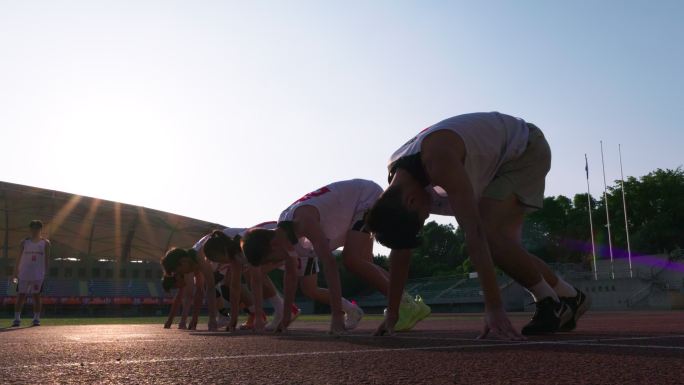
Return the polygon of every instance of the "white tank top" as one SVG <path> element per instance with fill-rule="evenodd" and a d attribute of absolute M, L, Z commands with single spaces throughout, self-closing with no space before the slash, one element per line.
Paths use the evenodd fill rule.
<path fill-rule="evenodd" d="M 301 242 L 295 246 L 295 251 L 302 257 L 310 257 L 315 256 L 313 253 L 313 246 L 308 242 Z M 221 231 L 229 237 L 233 238 L 239 234 L 243 238 L 248 228 L 226 228 Z M 277 227 L 277 221 L 268 221 L 256 225 L 250 228 L 257 228 L 271 230 L 275 230 Z M 218 271 L 225 275 L 228 270 L 229 264 L 221 264 L 210 261 L 211 264 L 214 271 Z M 198 241 L 197 241 L 193 247 L 195 251 L 199 252 L 202 248 L 211 234 L 207 234 Z M 247 266 L 248 262 L 243 253 L 239 253 L 236 257 L 238 263 L 243 266 Z"/>
<path fill-rule="evenodd" d="M 305 259 L 312 258 L 317 258 L 313 246 L 307 239 L 299 242 L 294 246 L 295 251 L 299 258 Z M 276 230 L 278 222 L 274 221 L 268 221 L 252 227 L 257 228 L 269 230 Z M 241 233 L 241 236 L 244 236 L 247 229 Z M 247 265 L 246 261 L 243 265 Z"/>
<path fill-rule="evenodd" d="M 373 181 L 361 179 L 353 179 L 333 183 L 305 195 L 281 213 L 279 222 L 287 222 L 292 221 L 296 209 L 303 206 L 313 206 L 318 210 L 321 226 L 330 243 L 331 251 L 343 246 L 348 231 L 354 229 L 354 225 L 363 221 L 364 214 L 372 206 L 382 193 L 383 189 Z"/>
<path fill-rule="evenodd" d="M 492 180 L 503 163 L 518 158 L 525 150 L 528 142 L 529 128 L 524 120 L 497 112 L 474 113 L 455 116 L 442 121 L 425 129 L 401 147 L 391 156 L 388 166 L 391 178 L 398 167 L 403 168 L 402 163 L 415 163 L 406 170 L 413 168 L 412 174 L 426 184 L 429 192 L 433 195 L 433 207 L 431 212 L 435 214 L 452 215 L 450 207 L 446 198 L 446 193 L 443 189 L 431 185 L 424 170 L 420 159 L 421 145 L 424 138 L 434 132 L 441 130 L 449 130 L 457 134 L 464 142 L 466 153 L 464 165 L 467 174 L 470 179 L 476 198 L 480 198 L 483 191 Z"/>
<path fill-rule="evenodd" d="M 232 239 L 237 235 L 244 233 L 247 229 L 243 228 L 226 228 L 222 230 L 225 235 Z M 208 239 L 212 234 L 207 234 L 194 244 L 192 248 L 199 253 Z M 215 262 L 209 261 L 214 271 L 222 271 L 227 269 L 225 264 L 220 264 Z M 242 256 L 241 252 L 237 257 L 238 262 L 244 265 L 246 262 Z"/>
<path fill-rule="evenodd" d="M 43 280 L 45 275 L 45 251 L 47 243 L 46 240 L 42 239 L 37 242 L 34 242 L 28 238 L 22 242 L 23 249 L 18 272 L 18 280 L 35 281 Z"/>
<path fill-rule="evenodd" d="M 247 230 L 248 229 L 242 228 L 226 228 L 221 231 L 231 239 Z M 207 234 L 195 243 L 192 248 L 199 253 L 208 239 L 212 234 Z"/>

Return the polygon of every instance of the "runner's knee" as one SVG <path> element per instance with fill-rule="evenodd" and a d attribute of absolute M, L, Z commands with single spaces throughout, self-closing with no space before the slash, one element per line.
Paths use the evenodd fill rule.
<path fill-rule="evenodd" d="M 304 296 L 311 298 L 316 296 L 316 287 L 312 287 L 312 285 L 307 285 L 303 284 L 305 285 L 300 285 L 300 287 Z"/>

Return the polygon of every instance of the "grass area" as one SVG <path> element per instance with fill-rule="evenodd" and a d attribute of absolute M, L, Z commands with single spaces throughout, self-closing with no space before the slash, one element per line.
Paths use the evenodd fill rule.
<path fill-rule="evenodd" d="M 147 324 L 157 324 L 162 325 L 166 320 L 166 316 L 134 317 L 74 317 L 54 318 L 47 316 L 40 321 L 43 326 L 107 325 Z M 483 315 L 470 313 L 468 314 L 434 314 L 430 317 L 434 319 L 458 321 L 463 320 L 481 319 Z M 302 315 L 298 317 L 297 322 L 329 322 L 330 315 L 321 314 L 319 315 Z M 368 314 L 364 316 L 364 320 L 382 320 L 383 316 L 378 314 Z M 22 319 L 23 326 L 29 326 L 32 319 L 30 314 Z M 0 327 L 11 324 L 11 319 L 6 319 L 5 322 L 0 321 Z M 207 324 L 207 317 L 200 317 L 199 324 Z M 247 319 L 241 314 L 240 323 Z M 528 316 L 523 314 L 517 314 L 513 313 L 512 316 Z M 179 321 L 180 317 L 176 317 L 175 322 Z"/>
<path fill-rule="evenodd" d="M 54 318 L 48 317 L 41 319 L 41 325 L 46 326 L 59 326 L 82 325 L 102 325 L 113 324 L 117 325 L 136 324 L 158 324 L 162 325 L 166 321 L 166 317 L 158 316 L 150 317 L 82 317 Z M 325 322 L 329 321 L 329 315 L 301 315 L 296 322 Z M 27 327 L 33 319 L 29 316 L 22 319 L 22 324 Z M 364 319 L 379 320 L 383 317 L 379 315 L 367 315 Z M 199 324 L 206 324 L 207 320 L 206 317 L 200 317 Z M 242 315 L 240 318 L 241 322 L 247 319 Z M 178 316 L 174 321 L 178 322 L 180 318 Z M 11 320 L 5 321 L 9 324 Z"/>
<path fill-rule="evenodd" d="M 49 317 L 41 319 L 41 325 L 46 326 L 59 326 L 82 325 L 90 325 L 113 324 L 121 325 L 122 324 L 163 324 L 167 318 L 154 316 L 152 317 L 93 317 L 57 318 L 53 318 Z M 30 316 L 22 320 L 22 323 L 29 325 L 31 321 L 31 317 Z"/>

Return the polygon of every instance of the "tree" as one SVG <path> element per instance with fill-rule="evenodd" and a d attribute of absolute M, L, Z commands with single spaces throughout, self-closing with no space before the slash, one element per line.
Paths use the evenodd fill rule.
<path fill-rule="evenodd" d="M 419 247 L 414 250 L 411 261 L 410 278 L 455 274 L 460 266 L 467 257 L 465 250 L 465 238 L 462 231 L 455 230 L 452 225 L 442 225 L 430 220 L 423 228 L 420 235 L 423 241 Z"/>
<path fill-rule="evenodd" d="M 638 179 L 631 177 L 625 181 L 625 189 L 627 201 L 627 209 L 630 225 L 630 231 L 633 249 L 643 253 L 657 253 L 676 249 L 684 245 L 684 170 L 680 167 L 674 170 L 668 169 L 664 170 L 658 169 Z M 616 243 L 621 244 L 626 244 L 623 219 L 624 215 L 621 198 L 622 191 L 620 185 L 615 186 L 610 188 L 609 209 L 613 218 L 619 218 L 618 222 L 623 224 L 620 228 L 613 227 Z"/>
<path fill-rule="evenodd" d="M 632 249 L 640 253 L 656 253 L 675 249 L 684 245 L 684 202 L 681 198 L 684 194 L 684 171 L 680 168 L 673 170 L 656 170 L 638 179 L 630 176 L 625 182 L 625 187 Z M 587 205 L 587 194 L 576 194 L 572 201 L 563 196 L 544 198 L 544 208 L 528 216 L 524 227 L 523 240 L 528 250 L 548 262 L 582 262 L 587 263 L 591 253 L 589 224 Z M 621 183 L 617 181 L 608 190 L 607 198 L 611 224 L 611 233 L 615 256 L 626 255 L 626 238 Z M 601 256 L 608 256 L 608 242 L 604 199 L 597 200 L 592 197 L 592 212 L 597 253 Z"/>

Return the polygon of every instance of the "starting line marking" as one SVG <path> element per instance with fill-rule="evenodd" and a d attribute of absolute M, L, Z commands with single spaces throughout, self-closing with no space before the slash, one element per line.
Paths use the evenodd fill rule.
<path fill-rule="evenodd" d="M 554 345 L 573 345 L 586 344 L 610 346 L 602 342 L 631 341 L 684 338 L 684 335 L 669 335 L 632 337 L 628 336 L 623 337 L 599 336 L 583 339 L 570 340 L 536 341 L 524 341 L 514 342 L 492 339 L 478 340 L 474 338 L 469 338 L 426 336 L 413 336 L 397 335 L 385 337 L 377 337 L 365 334 L 347 334 L 338 339 L 351 338 L 383 339 L 426 340 L 433 340 L 463 342 L 472 342 L 476 344 L 466 346 L 481 346 L 484 341 L 492 345 L 501 346 L 522 345 L 526 344 L 541 345 L 547 344 Z M 52 344 L 56 343 L 81 344 L 122 343 L 159 342 L 177 342 L 176 338 L 132 339 L 127 336 L 125 338 L 111 339 L 86 340 L 81 337 L 73 336 L 66 336 L 64 340 L 48 340 L 36 341 L 35 344 Z M 308 333 L 294 333 L 282 335 L 283 337 L 300 338 L 321 338 L 322 334 Z M 3 343 L 3 345 L 26 345 L 24 341 L 13 341 Z M 254 334 L 233 335 L 231 338 L 251 338 L 255 336 Z M 190 336 L 200 336 L 204 334 L 210 336 L 214 334 L 196 333 L 191 333 Z M 663 345 L 662 348 L 679 350 L 681 347 L 672 347 Z M 183 340 L 184 342 L 201 341 L 189 338 Z M 330 336 L 331 341 L 337 340 Z M 631 347 L 636 345 L 625 345 Z M 170 336 L 165 334 L 159 335 Z"/>
<path fill-rule="evenodd" d="M 608 343 L 606 344 L 598 342 L 594 343 L 580 342 L 582 343 L 566 343 L 562 345 L 589 347 L 612 347 L 623 348 L 627 347 L 629 348 L 652 349 L 678 350 L 684 350 L 684 346 L 657 345 L 638 345 L 626 344 Z"/>
<path fill-rule="evenodd" d="M 44 345 L 51 344 L 89 344 L 112 343 L 128 343 L 151 342 L 161 342 L 168 341 L 173 342 L 176 340 L 168 339 L 138 339 L 134 340 L 130 339 L 113 339 L 91 340 L 84 340 L 80 338 L 74 337 L 67 337 L 67 340 L 45 340 L 41 341 L 31 342 L 32 345 L 36 345 L 40 344 Z M 6 342 L 1 345 L 26 345 L 26 342 Z"/>
<path fill-rule="evenodd" d="M 435 350 L 455 350 L 469 348 L 481 348 L 505 346 L 514 346 L 525 345 L 525 343 L 508 343 L 504 344 L 487 344 L 465 345 L 437 346 L 421 347 L 399 348 L 360 349 L 352 350 L 319 351 L 305 352 L 280 353 L 262 354 L 231 355 L 202 357 L 184 357 L 162 358 L 135 360 L 115 360 L 96 362 L 87 362 L 79 363 L 75 362 L 48 364 L 19 365 L 0 367 L 1 370 L 54 367 L 74 367 L 92 365 L 123 364 L 157 363 L 168 362 L 187 362 L 207 360 L 228 360 L 235 359 L 268 358 L 293 357 L 316 355 L 328 355 L 347 354 L 370 353 L 395 352 L 408 351 Z"/>
<path fill-rule="evenodd" d="M 562 345 L 592 347 L 607 347 L 676 350 L 684 350 L 684 346 L 654 345 L 636 345 L 613 343 L 602 343 L 602 342 L 638 340 L 651 340 L 667 338 L 684 338 L 684 335 L 672 335 L 668 336 L 632 337 L 582 340 L 552 341 L 531 341 L 492 343 L 481 343 L 477 344 L 394 348 L 386 348 L 301 352 L 256 354 L 234 355 L 160 358 L 129 360 L 117 360 L 86 362 L 71 362 L 48 364 L 40 364 L 18 365 L 0 367 L 0 370 L 59 367 L 70 367 L 125 364 L 139 364 L 173 362 L 189 362 L 211 360 L 209 361 L 222 360 L 294 357 L 317 355 L 331 355 L 377 353 L 414 351 L 445 350 L 461 350 L 497 347 L 527 346 L 534 345 Z"/>
<path fill-rule="evenodd" d="M 571 340 L 573 339 L 561 340 L 533 341 L 519 341 L 518 344 L 552 344 L 595 343 L 618 341 L 629 341 L 648 340 L 684 338 L 684 334 L 679 335 L 642 336 L 627 336 L 623 337 L 605 336 L 599 336 L 581 339 Z M 384 338 L 395 339 L 418 340 L 440 340 L 464 342 L 481 342 L 485 341 L 491 343 L 499 342 L 499 346 L 506 346 L 512 342 L 504 340 L 488 339 L 480 340 L 473 338 L 441 337 L 423 336 L 408 336 L 396 335 L 388 337 L 376 337 L 367 335 L 355 334 L 348 334 L 341 337 L 343 340 L 345 337 L 360 338 Z M 289 335 L 293 337 L 320 337 L 320 335 L 312 334 L 308 334 L 293 335 Z M 627 345 L 630 346 L 637 346 L 635 345 Z"/>

